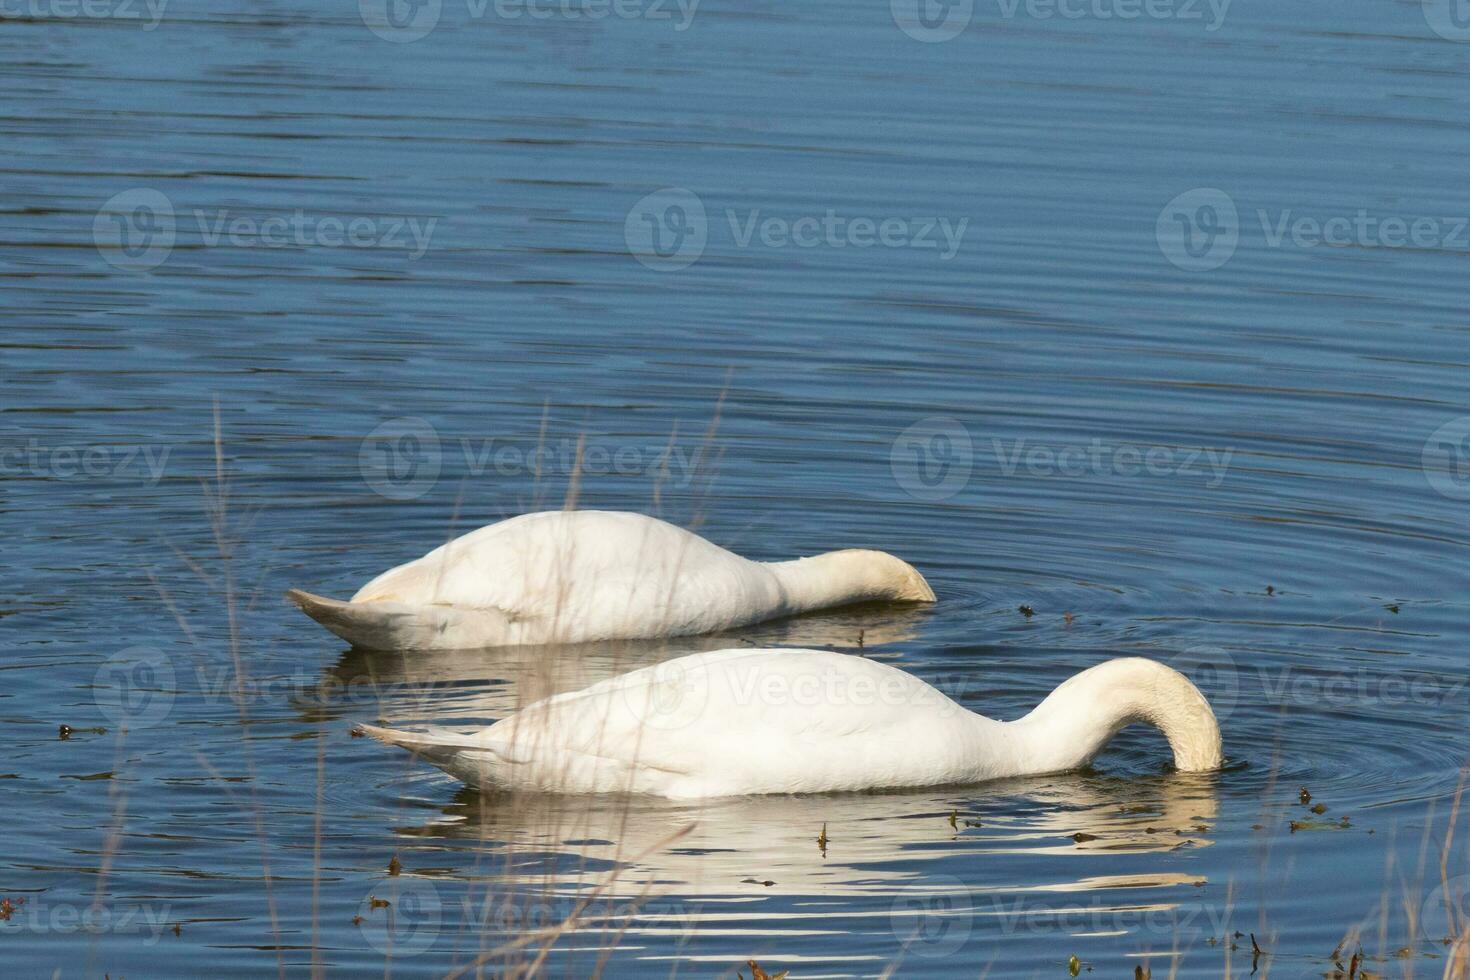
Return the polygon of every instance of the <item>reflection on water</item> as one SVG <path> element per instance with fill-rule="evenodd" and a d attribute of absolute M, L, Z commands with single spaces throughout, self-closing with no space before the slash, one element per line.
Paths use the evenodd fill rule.
<path fill-rule="evenodd" d="M 509 646 L 475 650 L 347 651 L 326 672 L 319 687 L 299 703 L 318 721 L 344 716 L 340 707 L 350 704 L 354 710 L 377 703 L 380 718 L 401 721 L 407 718 L 427 720 L 449 727 L 465 724 L 466 719 L 499 719 L 535 701 L 686 654 L 745 645 L 843 649 L 855 651 L 899 643 L 914 638 L 927 613 L 927 606 L 864 604 L 830 612 L 780 620 L 722 634 L 647 641 L 618 641 L 538 646 Z"/>
<path fill-rule="evenodd" d="M 425 822 L 395 828 L 396 833 L 421 840 L 474 842 L 486 876 L 465 886 L 463 903 L 474 910 L 477 942 L 508 943 L 531 920 L 576 917 L 568 936 L 604 937 L 609 928 L 696 935 L 705 948 L 729 947 L 733 957 L 757 927 L 767 950 L 789 957 L 793 937 L 846 932 L 927 945 L 958 927 L 996 933 L 1012 932 L 1041 917 L 1085 913 L 1098 919 L 1179 918 L 1181 905 L 1195 903 L 1208 875 L 1161 865 L 1149 869 L 1145 857 L 1209 846 L 1218 805 L 1213 777 L 1178 777 L 1130 780 L 1075 774 L 941 792 L 724 799 L 687 804 L 655 799 L 482 795 L 462 788 L 441 814 Z M 1074 876 L 1059 880 L 1005 872 L 1039 856 L 1070 857 Z M 1089 866 L 1086 855 L 1134 857 L 1127 873 Z M 953 870 L 971 865 L 994 869 L 979 880 L 955 878 Z M 836 911 L 833 903 L 846 898 L 868 907 L 861 913 Z"/>

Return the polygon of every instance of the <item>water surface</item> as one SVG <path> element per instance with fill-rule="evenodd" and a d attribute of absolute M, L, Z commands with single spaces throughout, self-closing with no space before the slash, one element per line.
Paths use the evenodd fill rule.
<path fill-rule="evenodd" d="M 1418 4 L 1233 4 L 1216 17 L 1069 18 L 985 2 L 944 42 L 882 4 L 703 2 L 691 18 L 511 16 L 446 0 L 432 31 L 409 43 L 378 37 L 351 3 L 243 6 L 174 0 L 159 23 L 34 11 L 2 19 L 1 429 L 5 567 L 1 878 L 0 956 L 13 976 L 443 974 L 533 965 L 549 975 L 731 975 L 750 958 L 797 976 L 1064 976 L 1071 955 L 1097 975 L 1124 976 L 1147 958 L 1159 975 L 1321 975 L 1361 944 L 1375 973 L 1439 975 L 1444 967 L 1440 860 L 1467 749 L 1465 414 L 1470 413 L 1464 271 L 1467 46 L 1436 32 Z M 349 652 L 280 599 L 291 585 L 337 596 L 466 528 L 565 502 L 661 514 L 753 558 L 779 559 L 852 545 L 893 550 L 925 571 L 941 599 L 931 611 L 861 608 L 721 639 L 834 647 L 910 669 L 992 717 L 1016 718 L 1071 673 L 1115 655 L 1149 655 L 1188 670 L 1217 704 L 1230 765 L 1210 778 L 1172 774 L 1159 736 L 1130 729 L 1087 772 L 951 791 L 690 803 L 482 799 L 403 754 L 347 735 L 353 721 L 481 725 L 528 698 L 708 644 L 432 655 Z M 1438 222 L 1417 241 L 1357 229 L 1358 217 Z M 1464 902 L 1465 827 L 1445 854 L 1451 907 Z M 1347 244 L 1317 244 L 1299 220 L 1349 219 Z M 796 223 L 832 214 L 846 230 L 793 244 Z M 500 945 L 571 920 L 527 947 Z"/>

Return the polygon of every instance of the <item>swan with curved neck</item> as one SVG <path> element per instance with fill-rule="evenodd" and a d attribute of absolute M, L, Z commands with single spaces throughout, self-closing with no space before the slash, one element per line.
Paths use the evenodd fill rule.
<path fill-rule="evenodd" d="M 890 554 L 868 550 L 843 550 L 791 561 L 764 563 L 745 559 L 686 530 L 648 516 L 628 512 L 556 511 L 527 514 L 481 528 L 373 578 L 346 603 L 292 589 L 287 596 L 317 622 L 356 646 L 371 649 L 440 649 L 670 637 L 714 632 L 795 614 L 871 600 L 933 602 L 936 596 L 916 569 Z"/>
<path fill-rule="evenodd" d="M 823 651 L 786 649 L 735 649 L 693 654 L 540 701 L 476 733 L 409 732 L 359 725 L 364 733 L 407 749 L 470 785 L 486 788 L 573 793 L 631 792 L 685 799 L 736 795 L 834 792 L 959 784 L 1064 771 L 1084 766 L 1124 727 L 1137 721 L 1152 724 L 1165 734 L 1179 771 L 1218 769 L 1222 759 L 1219 728 L 1208 702 L 1186 677 L 1160 663 L 1135 657 L 1111 660 L 1072 676 L 1022 719 L 1003 723 L 970 711 L 911 674 L 866 658 Z"/>

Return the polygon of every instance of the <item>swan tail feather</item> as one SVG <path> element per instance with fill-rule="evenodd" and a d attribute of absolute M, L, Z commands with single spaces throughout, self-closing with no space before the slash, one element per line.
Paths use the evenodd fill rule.
<path fill-rule="evenodd" d="M 505 643 L 511 618 L 504 611 L 492 608 L 464 609 L 447 605 L 419 605 L 383 600 L 352 602 L 328 598 L 297 589 L 289 589 L 286 598 L 308 616 L 336 635 L 358 648 L 372 650 L 470 648 Z"/>
<path fill-rule="evenodd" d="M 509 768 L 535 761 L 535 755 L 508 743 L 481 741 L 459 732 L 412 732 L 364 724 L 354 725 L 354 732 L 371 737 L 386 744 L 400 747 L 470 785 L 485 788 L 510 788 Z"/>

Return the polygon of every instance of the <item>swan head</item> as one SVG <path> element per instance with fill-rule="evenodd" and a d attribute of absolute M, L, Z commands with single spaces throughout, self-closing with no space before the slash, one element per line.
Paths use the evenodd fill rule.
<path fill-rule="evenodd" d="M 1018 722 L 1035 754 L 1046 756 L 1054 769 L 1063 770 L 1087 764 L 1119 730 L 1136 721 L 1150 724 L 1162 731 L 1173 753 L 1175 766 L 1180 772 L 1202 772 L 1218 769 L 1223 761 L 1221 735 L 1213 710 L 1199 689 L 1181 673 L 1158 662 L 1144 658 L 1130 657 L 1111 660 L 1079 673 L 1058 686 L 1036 709 Z"/>

